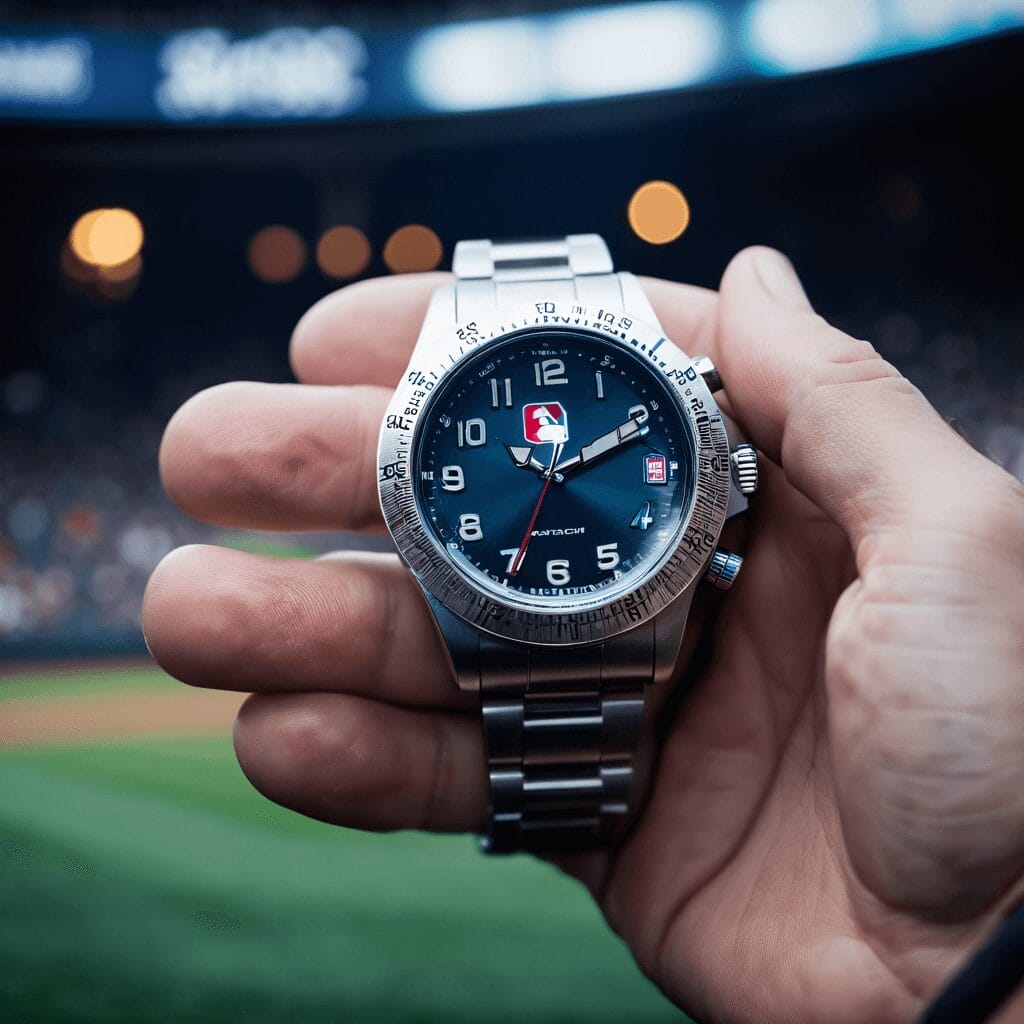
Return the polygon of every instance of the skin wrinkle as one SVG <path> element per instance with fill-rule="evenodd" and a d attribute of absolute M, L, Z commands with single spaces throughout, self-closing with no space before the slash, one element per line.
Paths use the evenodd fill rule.
<path fill-rule="evenodd" d="M 201 520 L 240 525 L 262 525 L 270 509 L 278 509 L 304 526 L 365 528 L 381 526 L 375 487 L 376 427 L 388 396 L 384 388 L 367 385 L 320 390 L 308 404 L 319 425 L 306 429 L 284 428 L 282 421 L 298 398 L 296 392 L 272 390 L 298 386 L 240 383 L 216 386 L 190 399 L 170 422 L 161 449 L 161 468 L 165 489 L 186 512 Z M 265 392 L 262 414 L 243 435 L 237 414 L 223 420 L 224 410 L 238 404 L 251 409 Z M 204 464 L 202 487 L 196 485 L 195 463 Z"/>
<path fill-rule="evenodd" d="M 600 886 L 594 896 L 613 928 L 618 934 L 623 934 L 624 928 L 615 909 L 618 901 L 613 898 L 613 890 L 620 890 L 619 880 L 621 876 L 620 868 L 628 858 L 621 855 L 630 847 L 630 841 L 636 835 L 634 827 L 622 843 L 615 849 L 611 858 L 604 868 Z M 655 749 L 652 753 L 653 761 L 651 771 L 651 778 L 656 779 L 660 777 L 662 763 L 672 748 L 667 744 Z M 675 709 L 672 716 L 677 721 L 682 717 L 684 704 Z M 699 750 L 698 740 L 691 740 L 687 747 L 691 751 Z M 752 743 L 763 739 L 763 735 L 751 734 Z M 709 623 L 705 626 L 709 633 L 713 632 L 713 625 Z M 741 749 L 746 749 L 746 744 L 741 742 L 736 745 Z M 641 963 L 641 969 L 648 973 L 647 968 Z M 716 609 L 715 622 L 720 609 Z M 653 977 L 654 967 L 649 975 Z"/>
<path fill-rule="evenodd" d="M 284 575 L 270 570 L 263 577 L 265 593 L 269 593 L 269 603 L 276 628 L 272 631 L 262 631 L 257 642 L 259 649 L 271 652 L 274 660 L 300 664 L 310 657 L 308 639 L 311 634 L 317 637 L 318 647 L 323 643 L 319 630 L 311 630 L 310 626 L 328 618 L 333 610 L 340 619 L 352 619 L 356 616 L 351 596 L 343 587 L 339 587 L 332 599 L 309 581 L 307 577 Z"/>
<path fill-rule="evenodd" d="M 360 528 L 378 522 L 381 517 L 376 489 L 377 441 L 376 430 L 370 435 L 368 420 L 364 417 L 355 417 L 356 428 L 353 447 L 351 449 L 357 459 L 361 456 L 364 463 L 363 471 L 356 473 L 349 511 L 348 521 Z M 373 489 L 372 495 L 367 492 L 371 485 Z"/>
<path fill-rule="evenodd" d="M 1001 500 L 1009 489 L 1001 487 L 991 495 L 985 494 L 970 519 L 955 515 L 941 525 L 920 525 L 910 529 L 904 526 L 877 527 L 860 539 L 856 549 L 859 572 L 864 575 L 877 568 L 921 568 L 919 558 L 906 559 L 908 545 L 916 552 L 926 540 L 933 538 L 936 542 L 932 556 L 949 559 L 948 565 L 935 567 L 943 570 L 953 567 L 959 574 L 982 581 L 990 578 L 990 571 L 978 570 L 976 557 L 963 558 L 956 547 L 948 543 L 951 536 L 969 541 L 972 547 L 990 548 L 989 554 L 1000 562 L 1004 562 L 1007 550 L 1014 550 L 1014 541 L 1021 539 L 1017 551 L 1024 552 L 1024 520 L 1010 502 Z"/>
<path fill-rule="evenodd" d="M 433 784 L 429 792 L 429 798 L 424 808 L 419 828 L 428 831 L 436 830 L 438 823 L 444 820 L 444 816 L 438 813 L 442 805 L 442 796 L 451 791 L 451 750 L 447 732 L 438 721 L 431 719 L 435 737 L 436 754 L 433 769 Z"/>
<path fill-rule="evenodd" d="M 395 582 L 390 578 L 382 589 L 384 597 L 384 606 L 381 620 L 384 625 L 384 634 L 381 647 L 385 667 L 385 671 L 390 671 L 399 649 L 397 643 L 397 611 L 395 597 Z"/>
<path fill-rule="evenodd" d="M 824 736 L 816 731 L 811 746 L 812 752 L 802 775 L 799 798 L 795 807 L 804 809 L 804 817 L 812 832 L 820 837 L 819 847 L 825 850 L 834 866 L 839 869 L 838 847 L 839 826 L 835 815 L 822 815 L 818 813 L 818 786 L 816 780 L 818 761 L 828 749 Z M 813 885 L 800 884 L 801 899 L 807 892 L 817 892 L 815 917 L 819 917 L 825 912 L 835 910 L 837 920 L 842 921 L 842 914 L 838 909 L 827 882 L 825 865 L 820 865 L 822 883 L 816 891 Z M 785 839 L 796 826 L 788 819 L 781 818 L 775 823 L 774 840 L 764 854 L 762 866 L 754 877 L 760 878 L 771 874 L 772 855 L 781 838 Z M 847 941 L 864 948 L 870 955 L 875 966 L 880 967 L 896 983 L 898 990 L 908 993 L 907 987 L 864 938 L 850 936 Z M 795 961 L 793 967 L 796 982 L 809 998 L 816 991 L 804 970 L 797 970 Z M 795 946 L 781 935 L 786 922 L 779 922 L 776 944 L 792 955 Z M 880 993 L 879 997 L 890 1010 L 897 1005 L 898 997 L 887 998 Z M 752 906 L 762 886 L 754 886 L 748 899 L 748 911 Z M 817 690 L 810 693 L 811 720 L 818 720 L 812 709 L 817 700 Z M 897 1019 L 895 1009 L 892 1015 L 887 1013 L 883 1018 L 871 1016 L 864 1019 Z M 848 917 L 854 916 L 848 898 L 845 902 Z M 759 920 L 762 914 L 750 913 L 752 919 Z M 792 767 L 787 765 L 782 771 L 793 771 Z M 798 962 L 802 965 L 807 961 L 802 956 Z M 796 872 L 796 876 L 803 877 L 803 872 Z"/>
<path fill-rule="evenodd" d="M 947 786 L 929 796 L 927 792 L 937 774 L 946 771 L 952 781 L 963 782 L 963 774 L 954 766 L 948 767 L 933 760 L 917 767 L 906 759 L 912 750 L 901 740 L 892 752 L 899 765 L 894 771 L 878 758 L 879 720 L 890 722 L 893 710 L 899 707 L 898 695 L 886 693 L 883 705 L 881 692 L 864 687 L 858 678 L 857 661 L 851 666 L 839 659 L 843 669 L 836 674 L 837 683 L 846 679 L 861 716 L 869 709 L 876 724 L 870 728 L 861 727 L 859 731 L 864 738 L 859 747 L 867 746 L 869 763 L 868 777 L 874 780 L 873 796 L 869 802 L 873 807 L 890 807 L 898 827 L 880 840 L 896 847 L 886 855 L 871 857 L 863 864 L 872 878 L 878 873 L 872 862 L 896 864 L 903 859 L 908 841 L 913 841 L 916 857 L 925 853 L 919 837 L 923 829 L 934 829 L 935 813 L 933 802 L 938 799 L 942 808 L 942 820 L 947 826 L 955 812 L 949 804 L 951 794 Z M 941 890 L 964 891 L 963 879 L 990 877 L 989 864 L 975 865 L 961 842 L 948 851 L 928 858 L 933 865 L 942 869 L 946 883 Z M 864 759 L 848 729 L 845 734 L 848 761 L 853 764 Z M 906 706 L 918 722 L 928 710 L 920 708 L 920 697 L 915 694 L 916 701 Z M 854 615 L 842 620 L 849 624 L 855 639 L 863 633 Z M 957 731 L 962 733 L 963 718 L 973 713 L 962 706 L 957 708 Z M 964 912 L 973 912 L 978 897 L 971 898 L 971 892 L 978 889 L 977 882 L 969 887 L 966 899 L 971 906 Z M 920 736 L 920 727 L 897 729 L 898 736 Z M 950 871 L 946 863 L 957 862 L 959 883 L 949 881 Z M 997 850 L 994 859 L 991 855 L 986 859 L 1007 862 L 1006 851 Z M 929 901 L 922 902 L 919 894 L 913 905 L 919 910 L 927 908 Z M 948 739 L 940 747 L 948 753 L 954 747 Z M 969 792 L 961 795 L 961 800 L 975 800 L 975 793 Z M 991 771 L 974 773 L 991 782 Z M 883 882 L 883 891 L 889 893 L 892 883 L 890 871 L 890 882 Z M 950 723 L 950 712 L 941 717 Z M 987 823 L 993 824 L 990 814 Z"/>
<path fill-rule="evenodd" d="M 682 916 L 682 910 L 695 894 L 708 888 L 722 873 L 745 844 L 751 833 L 757 825 L 760 816 L 758 809 L 763 813 L 768 795 L 772 793 L 785 756 L 785 746 L 779 744 L 774 762 L 760 789 L 760 795 L 746 824 L 730 847 L 724 851 L 717 865 L 673 900 L 665 917 L 665 922 L 654 945 L 653 969 L 659 974 L 668 974 L 665 958 L 672 931 Z M 796 729 L 800 717 L 799 708 L 792 718 L 791 730 Z"/>
<path fill-rule="evenodd" d="M 832 394 L 836 391 L 846 392 L 852 386 L 890 388 L 893 378 L 885 372 L 871 378 L 867 376 L 862 380 L 834 382 L 805 381 L 795 387 L 797 394 L 790 399 L 799 413 L 791 413 L 782 424 L 779 446 L 783 465 L 787 466 L 786 475 L 800 490 L 807 490 L 808 478 L 820 480 L 822 474 L 818 470 L 824 461 L 827 474 L 831 474 L 831 456 L 820 449 L 821 441 L 810 446 L 809 439 L 822 437 L 822 423 L 836 418 L 841 405 Z M 854 514 L 837 515 L 835 507 L 826 507 L 825 511 L 834 519 L 860 524 L 872 521 L 878 510 L 892 505 L 889 496 L 878 490 L 882 486 L 871 468 L 867 480 L 862 470 L 858 485 L 848 488 L 842 499 L 846 509 L 856 510 Z M 810 474 L 804 465 L 806 458 L 804 453 L 818 451 L 818 465 Z M 884 393 L 880 398 L 876 396 L 873 403 L 864 403 L 884 406 L 887 399 Z"/>

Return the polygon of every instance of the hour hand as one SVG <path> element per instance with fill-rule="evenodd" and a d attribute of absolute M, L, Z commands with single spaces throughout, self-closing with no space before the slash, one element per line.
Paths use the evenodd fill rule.
<path fill-rule="evenodd" d="M 649 427 L 640 424 L 631 417 L 611 431 L 597 438 L 589 444 L 582 447 L 578 455 L 566 460 L 555 467 L 555 472 L 563 474 L 576 470 L 605 456 L 634 440 L 645 437 L 649 432 Z"/>
<path fill-rule="evenodd" d="M 562 483 L 563 477 L 561 473 L 544 464 L 533 455 L 535 448 L 531 446 L 516 446 L 502 442 L 516 466 L 520 468 L 531 468 L 546 477 L 551 476 L 558 483 Z M 557 458 L 562 446 L 558 445 L 553 457 Z"/>
<path fill-rule="evenodd" d="M 518 468 L 535 468 L 544 469 L 543 465 L 533 457 L 533 446 L 516 446 L 505 443 L 504 446 Z"/>

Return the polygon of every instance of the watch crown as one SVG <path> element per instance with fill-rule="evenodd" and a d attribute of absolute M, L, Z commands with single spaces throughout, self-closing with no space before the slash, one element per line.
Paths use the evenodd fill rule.
<path fill-rule="evenodd" d="M 744 496 L 750 496 L 757 490 L 759 478 L 757 450 L 749 443 L 740 443 L 730 455 L 730 461 L 733 481 Z"/>
<path fill-rule="evenodd" d="M 705 575 L 705 580 L 723 590 L 729 589 L 737 577 L 743 562 L 742 556 L 720 548 L 713 553 Z"/>
<path fill-rule="evenodd" d="M 716 392 L 722 389 L 722 383 L 721 378 L 711 359 L 706 356 L 698 356 L 693 359 L 693 367 L 698 374 L 703 378 L 705 384 L 712 393 Z"/>

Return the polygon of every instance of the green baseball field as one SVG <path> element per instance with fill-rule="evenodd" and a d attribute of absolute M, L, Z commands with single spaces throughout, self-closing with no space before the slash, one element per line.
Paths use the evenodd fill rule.
<path fill-rule="evenodd" d="M 191 691 L 146 665 L 22 670 L 0 678 L 0 1016 L 5 1024 L 45 1022 L 338 1022 L 651 1022 L 683 1019 L 639 972 L 578 885 L 530 858 L 485 859 L 467 836 L 435 837 L 417 834 L 367 835 L 315 822 L 273 805 L 250 788 L 234 760 L 228 729 L 238 696 Z"/>

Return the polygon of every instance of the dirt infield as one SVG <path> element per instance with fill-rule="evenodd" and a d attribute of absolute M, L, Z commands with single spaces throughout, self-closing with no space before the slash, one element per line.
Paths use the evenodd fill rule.
<path fill-rule="evenodd" d="M 246 694 L 191 689 L 183 686 L 178 691 L 166 690 L 120 691 L 42 699 L 19 700 L 5 704 L 0 712 L 0 746 L 21 746 L 75 743 L 123 737 L 229 734 L 235 714 Z"/>

